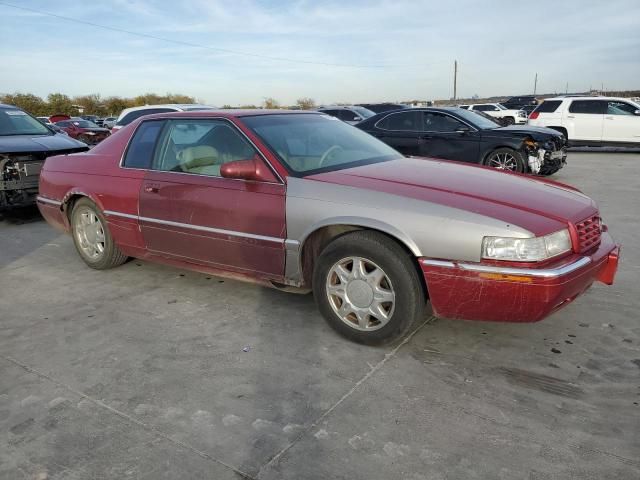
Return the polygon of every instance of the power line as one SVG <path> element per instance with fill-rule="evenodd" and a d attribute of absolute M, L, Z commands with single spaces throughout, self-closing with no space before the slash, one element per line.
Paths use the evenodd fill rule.
<path fill-rule="evenodd" d="M 264 55 L 209 46 L 201 44 L 166 38 L 144 33 L 136 32 L 124 29 L 82 20 L 28 7 L 20 6 L 0 1 L 0 5 L 16 9 L 30 12 L 63 20 L 77 23 L 112 31 L 179 45 L 209 50 L 224 53 L 241 56 L 293 63 L 350 68 L 384 68 L 393 67 L 393 65 L 369 65 L 347 64 L 314 61 Z"/>

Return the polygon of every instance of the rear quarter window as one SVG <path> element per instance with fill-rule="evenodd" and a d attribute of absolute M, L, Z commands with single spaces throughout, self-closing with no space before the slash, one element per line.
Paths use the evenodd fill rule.
<path fill-rule="evenodd" d="M 538 112 L 539 113 L 550 113 L 555 112 L 562 102 L 563 101 L 557 100 L 553 100 L 551 101 L 545 101 L 537 107 L 534 111 Z"/>
<path fill-rule="evenodd" d="M 129 168 L 150 169 L 156 144 L 160 133 L 165 123 L 165 120 L 149 120 L 141 123 L 134 134 L 127 149 L 123 163 L 123 166 Z"/>

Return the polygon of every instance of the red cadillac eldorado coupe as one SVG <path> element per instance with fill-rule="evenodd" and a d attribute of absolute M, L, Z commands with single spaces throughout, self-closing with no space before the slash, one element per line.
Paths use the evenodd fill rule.
<path fill-rule="evenodd" d="M 362 131 L 318 112 L 254 111 L 204 111 L 173 113 L 142 117 L 85 153 L 48 157 L 40 176 L 39 208 L 49 224 L 71 233 L 80 257 L 93 269 L 115 268 L 130 256 L 286 289 L 313 290 L 319 309 L 333 328 L 351 339 L 370 345 L 386 342 L 402 336 L 423 313 L 428 298 L 437 317 L 533 323 L 568 304 L 597 281 L 612 284 L 617 267 L 619 249 L 610 236 L 593 201 L 574 188 L 554 182 L 453 162 L 406 157 Z"/>

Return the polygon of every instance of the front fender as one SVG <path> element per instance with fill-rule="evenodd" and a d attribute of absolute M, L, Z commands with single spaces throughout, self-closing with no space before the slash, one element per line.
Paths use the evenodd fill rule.
<path fill-rule="evenodd" d="M 301 248 L 310 235 L 322 228 L 335 225 L 344 225 L 371 229 L 380 231 L 395 238 L 403 244 L 417 257 L 423 256 L 418 246 L 407 233 L 383 221 L 366 217 L 354 216 L 336 216 L 325 218 L 309 226 L 298 240 Z"/>

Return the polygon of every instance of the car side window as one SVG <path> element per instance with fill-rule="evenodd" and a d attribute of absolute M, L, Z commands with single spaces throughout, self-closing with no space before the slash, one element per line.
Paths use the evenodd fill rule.
<path fill-rule="evenodd" d="M 127 149 L 123 162 L 123 166 L 129 168 L 147 169 L 151 168 L 152 159 L 156 143 L 165 123 L 165 120 L 150 120 L 143 122 L 139 125 L 132 138 Z"/>
<path fill-rule="evenodd" d="M 340 111 L 336 110 L 324 110 L 321 112 L 336 118 L 340 118 Z"/>
<path fill-rule="evenodd" d="M 227 121 L 221 120 L 180 119 L 168 121 L 168 125 L 163 134 L 160 147 L 156 153 L 152 167 L 156 170 L 212 176 L 220 177 L 220 168 L 222 164 L 233 161 L 253 158 L 257 153 L 253 146 L 231 125 Z"/>
<path fill-rule="evenodd" d="M 340 119 L 344 121 L 356 121 L 356 119 L 360 118 L 358 114 L 350 110 L 345 109 L 340 112 L 341 114 Z"/>
<path fill-rule="evenodd" d="M 625 102 L 613 101 L 608 101 L 607 114 L 610 115 L 629 115 L 634 116 L 637 108 Z"/>
<path fill-rule="evenodd" d="M 463 123 L 449 115 L 437 112 L 424 112 L 423 121 L 423 130 L 431 132 L 454 132 L 460 128 L 465 126 Z"/>
<path fill-rule="evenodd" d="M 473 108 L 480 111 L 497 111 L 498 109 L 498 108 L 492 105 L 478 105 Z"/>
<path fill-rule="evenodd" d="M 418 131 L 422 129 L 421 121 L 418 118 L 421 112 L 414 111 L 393 113 L 383 119 L 382 121 L 378 123 L 379 128 L 396 131 Z"/>
<path fill-rule="evenodd" d="M 574 100 L 569 107 L 569 113 L 588 114 L 604 114 L 607 104 L 607 102 L 599 100 Z"/>

